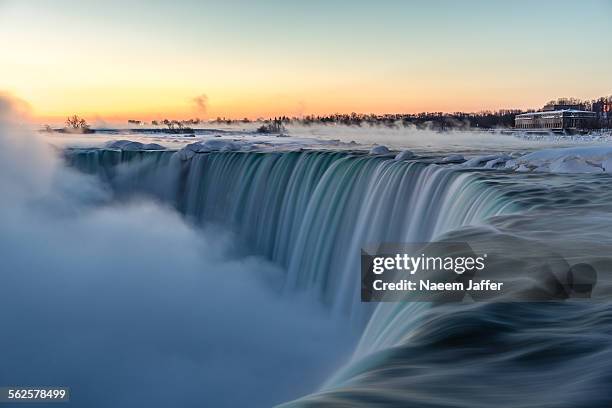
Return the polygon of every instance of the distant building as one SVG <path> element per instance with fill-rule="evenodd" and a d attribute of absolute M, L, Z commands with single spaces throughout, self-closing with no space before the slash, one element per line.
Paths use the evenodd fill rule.
<path fill-rule="evenodd" d="M 549 104 L 545 105 L 542 109 L 542 111 L 549 111 L 570 110 L 582 110 L 584 109 L 584 105 L 579 104 L 561 103 L 557 103 L 553 104 Z"/>
<path fill-rule="evenodd" d="M 529 113 L 516 115 L 515 120 L 515 128 L 520 129 L 545 130 L 572 130 L 591 129 L 596 127 L 598 116 L 596 112 L 571 109 L 563 109 L 565 110 L 546 111 Z"/>
<path fill-rule="evenodd" d="M 612 112 L 612 98 L 610 99 L 603 99 L 603 98 L 599 100 L 592 103 L 592 109 L 594 112 L 603 113 L 608 113 Z"/>

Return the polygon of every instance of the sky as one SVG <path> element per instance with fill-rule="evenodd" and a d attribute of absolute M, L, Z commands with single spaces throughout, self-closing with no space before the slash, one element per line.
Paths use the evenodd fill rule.
<path fill-rule="evenodd" d="M 366 113 L 493 110 L 503 108 L 537 108 L 553 98 L 569 96 L 587 99 L 612 94 L 612 23 L 612 0 L 560 1 L 355 1 L 138 1 L 0 0 L 0 89 L 29 102 L 34 117 L 51 121 L 76 113 L 92 120 L 158 119 L 163 118 L 267 117 L 271 116 L 359 112 Z"/>

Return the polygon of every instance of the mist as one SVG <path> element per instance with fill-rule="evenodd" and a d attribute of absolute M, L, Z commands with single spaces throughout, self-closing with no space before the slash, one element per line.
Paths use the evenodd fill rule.
<path fill-rule="evenodd" d="M 57 158 L 57 154 L 27 127 L 27 116 L 18 107 L 19 103 L 2 95 L 0 99 L 0 191 L 4 197 L 0 205 L 0 256 L 2 260 L 0 294 L 0 318 L 2 322 L 0 384 L 19 386 L 69 386 L 74 406 L 101 407 L 167 406 L 200 407 L 270 406 L 315 390 L 351 351 L 353 338 L 346 326 L 332 319 L 324 309 L 300 297 L 281 297 L 276 288 L 284 272 L 262 258 L 241 255 L 230 232 L 217 228 L 197 229 L 186 222 L 172 209 L 152 201 L 134 200 L 120 205 L 112 201 L 111 195 L 96 179 L 71 171 Z"/>
<path fill-rule="evenodd" d="M 361 145 L 385 145 L 391 149 L 398 150 L 408 149 L 418 152 L 427 152 L 468 153 L 483 151 L 520 151 L 537 149 L 552 146 L 562 146 L 571 145 L 577 142 L 571 139 L 561 139 L 557 137 L 542 137 L 538 138 L 522 137 L 512 134 L 504 134 L 498 131 L 460 130 L 451 130 L 442 132 L 425 129 L 419 129 L 413 126 L 403 126 L 393 127 L 364 125 L 363 126 L 327 125 L 287 125 L 289 135 L 297 137 L 336 140 L 347 143 L 353 141 Z"/>
<path fill-rule="evenodd" d="M 205 115 L 207 114 L 208 109 L 209 99 L 207 95 L 206 94 L 202 94 L 193 98 L 192 101 L 194 103 L 196 111 L 200 114 Z"/>

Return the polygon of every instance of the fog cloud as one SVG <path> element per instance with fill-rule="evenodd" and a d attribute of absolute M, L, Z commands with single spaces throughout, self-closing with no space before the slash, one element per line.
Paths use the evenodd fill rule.
<path fill-rule="evenodd" d="M 208 96 L 206 94 L 202 94 L 193 98 L 192 101 L 194 103 L 196 111 L 200 114 L 202 115 L 206 115 L 208 110 L 209 100 Z"/>
<path fill-rule="evenodd" d="M 134 201 L 120 205 L 112 202 L 104 187 L 94 179 L 65 169 L 53 151 L 22 125 L 11 101 L 0 97 L 0 192 L 4 198 L 0 205 L 0 257 L 1 261 L 0 310 L 3 334 L 0 338 L 0 384 L 71 386 L 74 406 L 93 407 L 203 407 L 267 406 L 311 392 L 339 362 L 336 357 L 350 351 L 344 328 L 310 303 L 293 298 L 281 298 L 269 282 L 281 278 L 282 271 L 261 258 L 241 256 L 230 233 L 222 230 L 195 230 L 173 210 L 152 202 Z"/>

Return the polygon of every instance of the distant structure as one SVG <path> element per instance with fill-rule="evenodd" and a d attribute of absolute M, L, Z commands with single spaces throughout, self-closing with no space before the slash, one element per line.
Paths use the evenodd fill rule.
<path fill-rule="evenodd" d="M 597 124 L 598 116 L 597 112 L 573 109 L 557 109 L 555 110 L 547 110 L 516 115 L 515 120 L 515 128 L 519 129 L 538 130 L 564 131 L 569 130 L 583 130 L 596 128 Z M 556 104 L 553 108 L 557 107 Z"/>
<path fill-rule="evenodd" d="M 593 102 L 592 106 L 592 110 L 595 112 L 601 113 L 608 114 L 612 113 L 612 99 L 610 99 L 600 98 L 600 99 Z"/>

